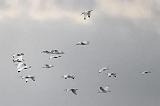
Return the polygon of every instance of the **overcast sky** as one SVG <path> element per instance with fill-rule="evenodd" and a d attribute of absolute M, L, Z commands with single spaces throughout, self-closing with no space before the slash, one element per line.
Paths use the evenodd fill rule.
<path fill-rule="evenodd" d="M 160 1 L 158 0 L 0 0 L 0 45 L 1 51 L 0 60 L 1 64 L 0 68 L 1 72 L 0 77 L 0 105 L 3 106 L 108 106 L 156 106 L 160 105 L 160 88 L 159 77 L 160 73 L 159 69 L 160 63 Z M 16 66 L 12 62 L 12 54 L 22 52 L 25 54 L 24 58 L 27 64 L 32 66 L 32 70 L 25 71 L 19 74 L 16 70 Z M 49 56 L 39 53 L 43 50 L 51 50 L 53 49 L 58 49 L 63 51 L 66 53 L 60 59 L 48 61 Z M 118 79 L 107 78 L 106 74 L 98 74 L 98 70 L 109 65 L 111 67 L 111 71 L 118 73 Z M 19 77 L 22 75 L 29 75 L 27 74 L 35 75 L 36 79 L 36 82 L 30 82 L 27 84 Z M 109 86 L 112 93 L 104 94 L 97 94 L 98 88 L 101 86 Z M 81 12 L 91 9 L 94 9 L 90 19 L 84 21 Z M 73 73 L 77 75 L 76 80 L 65 80 L 61 78 L 61 76 L 68 73 Z M 68 94 L 63 90 L 67 88 L 79 88 L 78 95 L 76 96 L 71 93 Z M 76 43 L 84 40 L 90 41 L 90 45 L 84 47 L 72 46 Z M 41 68 L 45 63 L 53 64 L 55 67 L 51 69 L 43 69 Z M 148 70 L 153 72 L 151 74 L 144 76 L 139 73 Z"/>

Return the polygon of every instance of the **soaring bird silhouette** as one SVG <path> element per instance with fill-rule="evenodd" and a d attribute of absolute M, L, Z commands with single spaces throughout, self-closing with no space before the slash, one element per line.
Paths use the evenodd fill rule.
<path fill-rule="evenodd" d="M 65 89 L 66 92 L 71 92 L 76 95 L 77 95 L 77 90 L 79 89 L 73 88 L 69 89 Z"/>
<path fill-rule="evenodd" d="M 90 18 L 91 16 L 91 12 L 94 10 L 88 10 L 90 11 L 85 11 L 80 14 L 83 15 L 84 15 L 84 19 L 85 21 L 87 17 Z"/>
<path fill-rule="evenodd" d="M 25 75 L 27 76 L 21 76 L 22 79 L 25 79 L 26 84 L 29 80 L 30 79 L 33 81 L 35 81 L 35 76 L 29 75 Z"/>
<path fill-rule="evenodd" d="M 105 93 L 112 92 L 110 91 L 108 86 L 104 87 L 99 87 L 99 89 L 98 93 Z"/>

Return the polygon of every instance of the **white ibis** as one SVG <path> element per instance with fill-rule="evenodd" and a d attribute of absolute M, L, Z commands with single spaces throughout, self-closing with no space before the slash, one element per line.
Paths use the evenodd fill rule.
<path fill-rule="evenodd" d="M 17 54 L 13 55 L 13 60 L 14 64 L 16 62 L 23 62 L 24 61 L 23 56 L 24 54 L 22 52 L 21 54 Z"/>
<path fill-rule="evenodd" d="M 64 54 L 64 52 L 56 49 L 54 50 L 49 51 L 47 50 L 41 52 L 41 53 L 52 54 Z"/>
<path fill-rule="evenodd" d="M 17 71 L 18 71 L 18 73 L 22 71 L 22 70 L 26 70 L 32 67 L 30 66 L 22 66 L 24 67 L 20 67 Z"/>
<path fill-rule="evenodd" d="M 57 55 L 55 56 L 50 56 L 49 59 L 53 59 L 54 57 L 54 59 L 62 57 L 63 56 Z"/>
<path fill-rule="evenodd" d="M 16 63 L 20 62 L 23 62 L 25 60 L 21 58 L 16 58 L 18 59 L 13 59 L 13 62 L 15 63 L 18 62 Z"/>
<path fill-rule="evenodd" d="M 61 76 L 65 79 L 75 79 L 75 76 L 73 75 L 68 74 Z"/>
<path fill-rule="evenodd" d="M 26 84 L 29 80 L 30 79 L 33 81 L 35 81 L 35 76 L 29 75 L 25 75 L 27 76 L 21 76 L 22 79 L 25 79 Z"/>
<path fill-rule="evenodd" d="M 104 87 L 99 87 L 99 89 L 98 93 L 105 93 L 112 92 L 110 91 L 108 86 Z"/>
<path fill-rule="evenodd" d="M 43 53 L 50 54 L 50 51 L 46 50 L 45 50 L 40 53 Z"/>
<path fill-rule="evenodd" d="M 116 78 L 117 76 L 117 74 L 113 72 L 108 72 L 107 75 L 108 77 L 112 77 L 112 76 Z"/>
<path fill-rule="evenodd" d="M 54 66 L 50 64 L 46 64 L 41 68 L 50 68 L 54 67 Z"/>
<path fill-rule="evenodd" d="M 22 67 L 26 66 L 26 64 L 22 62 L 20 62 L 19 64 L 18 62 L 17 69 L 23 68 Z"/>
<path fill-rule="evenodd" d="M 91 10 L 87 11 L 82 12 L 81 16 L 82 15 L 84 15 L 84 19 L 85 21 L 87 17 L 90 18 L 91 16 L 91 12 L 94 10 Z"/>
<path fill-rule="evenodd" d="M 59 50 L 54 49 L 56 50 L 51 50 L 51 54 L 64 54 L 64 52 Z"/>
<path fill-rule="evenodd" d="M 17 56 L 23 56 L 25 54 L 23 53 L 19 53 L 15 54 L 11 57 L 15 58 Z"/>
<path fill-rule="evenodd" d="M 110 70 L 110 67 L 104 67 L 102 68 L 97 72 L 101 73 L 105 71 Z"/>
<path fill-rule="evenodd" d="M 88 41 L 82 41 L 80 42 L 79 42 L 75 45 L 89 45 L 90 42 Z"/>
<path fill-rule="evenodd" d="M 66 92 L 71 92 L 76 95 L 77 95 L 77 90 L 79 89 L 73 88 L 69 89 L 65 89 Z"/>
<path fill-rule="evenodd" d="M 152 72 L 150 71 L 145 71 L 141 73 L 142 75 L 149 74 Z"/>

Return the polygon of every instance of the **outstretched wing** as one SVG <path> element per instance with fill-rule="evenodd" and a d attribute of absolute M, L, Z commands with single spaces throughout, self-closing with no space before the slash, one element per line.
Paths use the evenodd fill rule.
<path fill-rule="evenodd" d="M 107 86 L 104 88 L 105 92 L 112 92 L 110 91 L 108 86 Z"/>
<path fill-rule="evenodd" d="M 80 43 L 83 45 L 88 45 L 89 43 L 89 41 L 84 41 Z"/>
<path fill-rule="evenodd" d="M 34 82 L 35 81 L 35 77 L 32 76 L 31 78 Z"/>
<path fill-rule="evenodd" d="M 79 89 L 72 89 L 72 91 L 76 96 L 77 94 L 77 90 Z"/>
<path fill-rule="evenodd" d="M 76 95 L 77 95 L 77 92 L 76 91 L 72 92 Z"/>
<path fill-rule="evenodd" d="M 68 75 L 68 78 L 75 79 L 75 76 L 71 75 Z"/>
<path fill-rule="evenodd" d="M 87 14 L 90 19 L 91 13 L 91 12 L 94 10 L 89 10 L 87 13 Z"/>
<path fill-rule="evenodd" d="M 109 87 L 107 85 L 104 89 L 105 91 L 109 91 Z"/>

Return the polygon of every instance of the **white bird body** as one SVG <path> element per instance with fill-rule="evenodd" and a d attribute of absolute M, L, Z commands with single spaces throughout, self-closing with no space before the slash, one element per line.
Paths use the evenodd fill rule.
<path fill-rule="evenodd" d="M 23 56 L 25 54 L 23 53 L 16 53 L 18 54 L 14 54 L 12 57 L 14 58 L 19 56 Z"/>
<path fill-rule="evenodd" d="M 24 61 L 23 56 L 24 55 L 19 55 L 21 56 L 16 56 L 18 57 L 13 56 L 13 60 L 14 64 L 16 62 L 23 62 Z"/>
<path fill-rule="evenodd" d="M 112 77 L 112 76 L 116 78 L 117 76 L 117 74 L 112 72 L 108 72 L 107 75 L 108 77 Z"/>
<path fill-rule="evenodd" d="M 66 92 L 71 92 L 76 95 L 77 95 L 77 90 L 79 89 L 73 88 L 69 89 L 65 89 Z"/>
<path fill-rule="evenodd" d="M 55 55 L 57 56 L 50 56 L 49 59 L 58 58 L 63 57 L 59 55 Z"/>
<path fill-rule="evenodd" d="M 61 76 L 65 79 L 75 79 L 75 76 L 73 75 L 68 74 Z"/>
<path fill-rule="evenodd" d="M 45 50 L 40 53 L 43 53 L 50 54 L 50 51 L 46 50 Z"/>
<path fill-rule="evenodd" d="M 89 41 L 80 41 L 82 42 L 79 42 L 75 45 L 89 45 Z"/>
<path fill-rule="evenodd" d="M 102 68 L 97 72 L 101 73 L 105 71 L 110 70 L 110 68 L 108 67 L 104 67 Z"/>
<path fill-rule="evenodd" d="M 142 75 L 149 74 L 152 72 L 150 71 L 145 71 L 141 73 Z"/>
<path fill-rule="evenodd" d="M 18 70 L 16 71 L 20 72 L 24 70 L 26 70 L 32 67 L 30 66 L 25 66 L 18 68 Z"/>
<path fill-rule="evenodd" d="M 99 87 L 99 89 L 98 93 L 105 93 L 112 92 L 110 91 L 108 86 L 104 87 Z"/>
<path fill-rule="evenodd" d="M 13 62 L 23 62 L 24 61 L 23 56 L 19 56 L 19 57 L 13 59 Z"/>
<path fill-rule="evenodd" d="M 50 68 L 54 67 L 54 66 L 50 64 L 46 64 L 41 68 Z"/>
<path fill-rule="evenodd" d="M 59 50 L 51 50 L 51 53 L 54 54 L 64 54 L 64 52 Z"/>
<path fill-rule="evenodd" d="M 22 62 L 20 63 L 18 63 L 17 68 L 18 69 L 22 68 L 22 67 L 26 66 L 26 64 Z"/>
<path fill-rule="evenodd" d="M 30 75 L 25 75 L 27 76 L 21 76 L 22 79 L 25 79 L 26 84 L 29 80 L 30 79 L 33 81 L 35 81 L 35 77 Z"/>
<path fill-rule="evenodd" d="M 52 54 L 64 54 L 64 52 L 59 50 L 55 50 L 57 49 L 49 51 L 47 50 L 41 52 L 41 53 Z"/>

